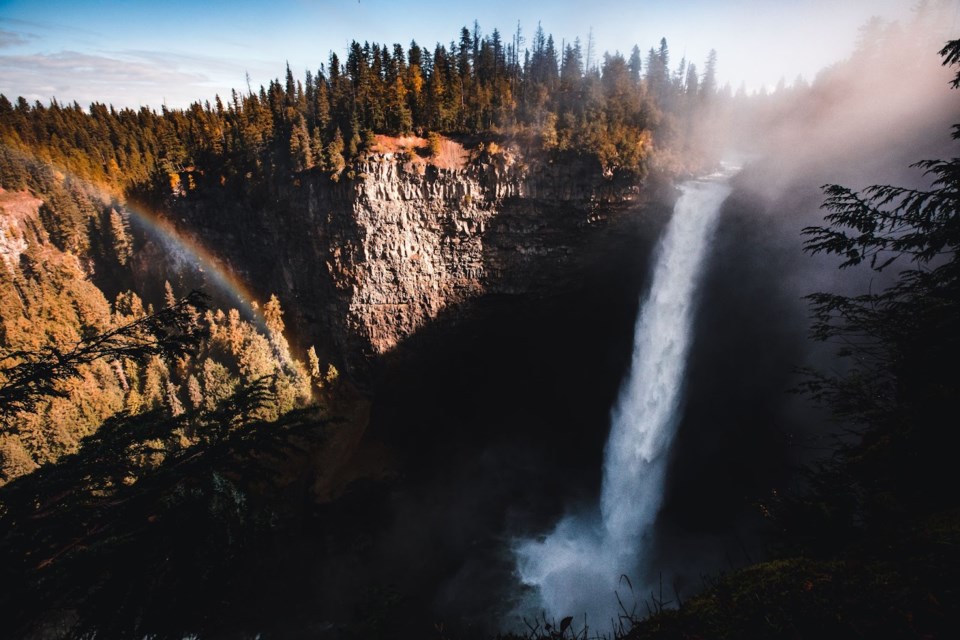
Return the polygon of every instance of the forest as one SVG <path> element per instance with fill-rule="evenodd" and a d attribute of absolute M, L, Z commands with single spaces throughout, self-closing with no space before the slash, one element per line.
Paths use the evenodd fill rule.
<path fill-rule="evenodd" d="M 674 69 L 665 38 L 644 57 L 636 45 L 627 59 L 620 53 L 597 55 L 592 38 L 584 48 L 578 40 L 561 48 L 538 27 L 528 49 L 520 31 L 506 44 L 497 29 L 485 37 L 477 26 L 462 29 L 458 41 L 429 50 L 412 41 L 409 47 L 352 42 L 344 62 L 333 52 L 328 63 L 299 81 L 287 66 L 285 80 L 196 104 L 184 110 L 120 109 L 102 104 L 82 105 L 40 104 L 0 97 L 4 147 L 3 179 L 14 188 L 25 184 L 19 154 L 121 191 L 169 179 L 173 190 L 269 179 L 315 168 L 336 175 L 374 143 L 374 135 L 482 134 L 525 140 L 544 149 L 595 155 L 607 169 L 643 173 L 652 150 L 651 133 L 655 131 L 660 145 L 670 147 L 716 96 L 716 55 L 712 53 L 700 74 L 695 64 L 682 58 Z M 182 172 L 190 173 L 190 184 L 180 184 Z"/>
<path fill-rule="evenodd" d="M 722 137 L 764 131 L 746 145 L 755 154 L 804 108 L 834 99 L 848 70 L 869 77 L 868 65 L 893 58 L 905 35 L 894 27 L 866 37 L 854 58 L 817 79 L 751 96 L 717 85 L 717 53 L 698 65 L 672 56 L 665 38 L 656 47 L 598 55 L 593 39 L 559 44 L 538 26 L 528 44 L 519 28 L 506 39 L 496 28 L 487 36 L 475 22 L 447 45 L 349 43 L 343 61 L 336 53 L 301 80 L 287 66 L 284 78 L 180 109 L 43 103 L 0 95 L 0 524 L 0 604 L 10 615 L 0 628 L 3 637 L 385 637 L 585 638 L 596 631 L 569 618 L 532 620 L 520 631 L 489 620 L 482 627 L 439 623 L 430 603 L 388 586 L 367 589 L 348 622 L 332 630 L 295 599 L 318 587 L 295 569 L 314 538 L 364 549 L 376 544 L 350 527 L 375 526 L 352 512 L 391 497 L 394 478 L 365 477 L 338 456 L 378 411 L 367 381 L 314 336 L 288 336 L 284 292 L 256 290 L 246 309 L 216 292 L 191 291 L 154 274 L 137 273 L 132 260 L 145 241 L 130 211 L 149 204 L 173 227 L 184 203 L 241 202 L 272 215 L 303 183 L 333 190 L 358 180 L 362 161 L 383 161 L 384 140 L 412 139 L 405 151 L 429 162 L 452 140 L 476 163 L 509 150 L 560 165 L 574 157 L 594 168 L 601 185 L 620 179 L 636 186 L 678 181 L 716 166 Z M 832 416 L 829 454 L 799 468 L 794 482 L 745 498 L 766 524 L 765 561 L 705 579 L 699 596 L 644 595 L 645 615 L 626 607 L 613 637 L 951 637 L 960 622 L 955 576 L 960 528 L 946 435 L 960 389 L 957 373 L 960 158 L 919 162 L 930 186 L 823 187 L 825 218 L 796 238 L 807 254 L 836 257 L 842 271 L 868 267 L 886 287 L 852 294 L 810 291 L 811 341 L 840 346 L 835 369 L 805 368 L 794 391 Z M 361 478 L 341 500 L 318 497 L 317 467 L 330 477 Z M 960 41 L 952 40 L 938 52 L 951 73 L 960 63 Z M 263 580 L 285 585 L 265 595 Z"/>

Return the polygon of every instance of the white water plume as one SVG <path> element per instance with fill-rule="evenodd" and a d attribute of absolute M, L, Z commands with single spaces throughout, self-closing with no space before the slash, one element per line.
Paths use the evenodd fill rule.
<path fill-rule="evenodd" d="M 715 230 L 720 207 L 731 191 L 722 174 L 684 183 L 671 220 L 656 250 L 652 283 L 636 322 L 631 367 L 611 416 L 611 429 L 605 451 L 601 499 L 598 512 L 566 516 L 546 538 L 520 541 L 514 549 L 520 582 L 535 589 L 519 614 L 534 617 L 544 611 L 549 618 L 586 615 L 592 628 L 601 627 L 616 619 L 618 611 L 616 592 L 622 575 L 635 580 L 645 560 L 653 525 L 660 506 L 669 448 L 681 413 L 685 371 L 690 344 L 697 286 L 704 258 Z M 639 587 L 653 583 L 641 575 Z"/>

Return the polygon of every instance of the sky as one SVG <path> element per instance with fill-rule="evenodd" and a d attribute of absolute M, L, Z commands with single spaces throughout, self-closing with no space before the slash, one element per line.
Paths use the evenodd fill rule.
<path fill-rule="evenodd" d="M 123 107 L 181 108 L 219 95 L 229 96 L 231 89 L 246 90 L 248 74 L 253 90 L 284 74 L 286 62 L 301 80 L 307 70 L 316 71 L 333 50 L 342 56 L 351 40 L 409 44 L 411 38 L 428 47 L 458 39 L 460 28 L 478 22 L 484 35 L 498 28 L 507 42 L 519 24 L 528 43 L 538 24 L 560 44 L 579 37 L 584 44 L 591 29 L 598 52 L 619 50 L 626 55 L 635 44 L 645 51 L 667 37 L 673 69 L 683 55 L 701 69 L 711 47 L 718 52 L 718 79 L 736 89 L 743 83 L 751 90 L 773 86 L 783 77 L 789 83 L 800 74 L 811 81 L 820 69 L 850 55 L 860 27 L 873 15 L 887 20 L 908 19 L 916 0 L 556 0 L 540 3 L 500 0 L 464 3 L 447 0 L 394 1 L 388 0 L 181 0 L 151 1 L 57 0 L 0 0 L 0 94 L 42 101 L 78 102 L 84 107 L 95 101 Z M 945 39 L 960 27 L 955 17 L 952 25 L 944 25 Z M 942 0 L 956 5 L 960 14 L 960 0 Z"/>

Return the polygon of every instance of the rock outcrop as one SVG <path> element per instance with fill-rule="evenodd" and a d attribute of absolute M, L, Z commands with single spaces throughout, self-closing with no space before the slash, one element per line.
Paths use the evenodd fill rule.
<path fill-rule="evenodd" d="M 522 294 L 544 290 L 577 260 L 580 247 L 620 213 L 637 207 L 641 198 L 636 180 L 604 174 L 597 162 L 573 155 L 558 160 L 532 159 L 508 152 L 484 153 L 458 168 L 444 169 L 403 154 L 380 154 L 368 158 L 335 181 L 319 173 L 302 173 L 296 183 L 277 192 L 273 202 L 252 205 L 250 209 L 211 216 L 208 209 L 224 205 L 190 197 L 181 199 L 175 212 L 201 241 L 223 258 L 264 296 L 275 292 L 284 304 L 295 344 L 315 344 L 353 373 L 361 374 L 373 360 L 391 351 L 429 322 L 455 318 L 472 301 L 489 294 Z"/>
<path fill-rule="evenodd" d="M 28 248 L 30 244 L 28 237 L 37 243 L 37 238 L 41 236 L 38 211 L 42 201 L 26 193 L 20 192 L 8 192 L 0 187 L 0 260 L 8 273 L 13 275 L 19 267 L 21 257 Z"/>

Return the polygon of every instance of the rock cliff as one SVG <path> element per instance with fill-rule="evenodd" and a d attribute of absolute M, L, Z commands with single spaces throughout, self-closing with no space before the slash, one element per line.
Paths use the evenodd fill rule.
<path fill-rule="evenodd" d="M 24 193 L 12 193 L 0 188 L 0 258 L 6 271 L 12 275 L 19 267 L 21 257 L 30 245 L 27 239 L 30 234 L 29 227 L 34 227 L 32 235 L 35 241 L 39 234 L 38 211 L 42 202 L 38 199 Z"/>
<path fill-rule="evenodd" d="M 210 215 L 211 206 L 222 210 L 228 204 L 189 196 L 174 204 L 175 213 L 197 237 L 229 264 L 261 294 L 277 293 L 284 305 L 295 343 L 316 345 L 354 374 L 362 374 L 370 362 L 389 352 L 428 323 L 455 317 L 481 296 L 545 292 L 575 264 L 586 241 L 609 227 L 619 214 L 637 207 L 642 197 L 636 180 L 603 174 L 598 163 L 573 155 L 561 159 L 527 158 L 513 152 L 480 153 L 457 168 L 440 168 L 410 155 L 385 153 L 368 157 L 337 181 L 318 173 L 301 174 L 295 183 L 277 191 L 270 202 L 244 205 L 226 215 Z"/>

